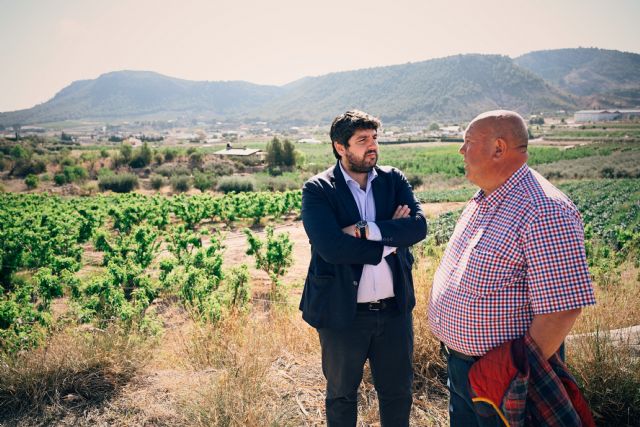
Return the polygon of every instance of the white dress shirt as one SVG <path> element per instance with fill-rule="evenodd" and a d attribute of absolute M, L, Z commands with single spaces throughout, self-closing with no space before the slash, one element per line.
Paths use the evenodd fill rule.
<path fill-rule="evenodd" d="M 393 289 L 393 279 L 391 270 L 384 257 L 395 251 L 395 247 L 385 246 L 383 252 L 381 261 L 376 265 L 372 265 L 368 264 L 364 265 L 358 288 L 357 301 L 359 303 L 375 301 L 395 296 Z M 382 237 L 379 227 L 375 224 L 376 214 L 375 202 L 371 188 L 372 181 L 377 177 L 377 173 L 375 169 L 369 172 L 365 190 L 361 189 L 359 184 L 347 173 L 339 161 L 340 169 L 357 205 L 362 220 L 367 221 L 369 230 L 368 236 L 368 240 L 381 241 Z"/>

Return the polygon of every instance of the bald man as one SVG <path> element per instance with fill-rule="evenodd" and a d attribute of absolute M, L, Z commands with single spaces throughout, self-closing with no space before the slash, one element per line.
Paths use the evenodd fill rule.
<path fill-rule="evenodd" d="M 429 307 L 429 321 L 432 331 L 440 340 L 448 362 L 448 382 L 450 393 L 450 421 L 452 426 L 494 425 L 495 420 L 476 416 L 467 386 L 467 375 L 472 364 L 490 350 L 508 341 L 522 337 L 528 332 L 546 360 L 558 350 L 583 307 L 595 303 L 584 248 L 583 224 L 575 205 L 561 192 L 535 171 L 527 166 L 528 131 L 525 121 L 516 112 L 499 110 L 486 112 L 476 117 L 467 127 L 460 152 L 464 157 L 466 177 L 480 189 L 467 205 L 458 222 L 435 275 Z"/>

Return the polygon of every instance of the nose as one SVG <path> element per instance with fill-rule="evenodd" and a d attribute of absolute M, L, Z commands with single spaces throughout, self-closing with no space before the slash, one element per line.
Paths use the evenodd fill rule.
<path fill-rule="evenodd" d="M 466 143 L 464 143 L 460 146 L 459 151 L 459 153 L 462 155 L 464 155 L 466 151 Z"/>

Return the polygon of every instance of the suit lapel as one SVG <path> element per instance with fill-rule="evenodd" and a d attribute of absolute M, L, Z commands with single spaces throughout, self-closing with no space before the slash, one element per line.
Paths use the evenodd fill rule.
<path fill-rule="evenodd" d="M 388 202 L 387 198 L 389 198 L 388 189 L 380 175 L 379 170 L 377 176 L 372 182 L 372 191 L 374 199 L 376 210 L 376 220 L 383 220 L 390 219 L 390 217 L 387 217 L 388 206 Z"/>
<path fill-rule="evenodd" d="M 354 223 L 360 220 L 361 218 L 358 208 L 350 189 L 346 183 L 342 172 L 338 163 L 337 164 L 333 171 L 336 193 L 341 204 L 344 210 L 347 214 L 348 218 L 352 219 Z"/>

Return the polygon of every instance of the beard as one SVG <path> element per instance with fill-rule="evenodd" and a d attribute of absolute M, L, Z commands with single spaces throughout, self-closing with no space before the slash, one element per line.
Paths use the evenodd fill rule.
<path fill-rule="evenodd" d="M 345 154 L 346 155 L 350 170 L 357 173 L 368 173 L 376 166 L 378 158 L 378 153 L 372 150 L 368 151 L 360 158 L 356 157 L 356 155 L 352 153 L 347 150 Z M 375 156 L 368 158 L 366 157 L 370 154 L 374 154 Z"/>

